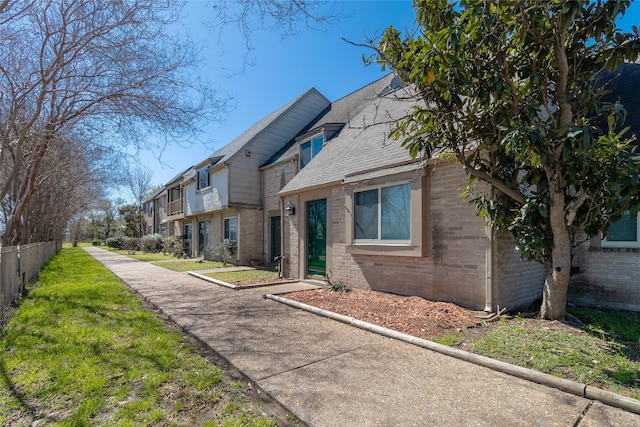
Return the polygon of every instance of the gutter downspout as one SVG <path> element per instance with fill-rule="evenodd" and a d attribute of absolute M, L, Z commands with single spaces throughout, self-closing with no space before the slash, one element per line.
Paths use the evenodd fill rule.
<path fill-rule="evenodd" d="M 268 259 L 272 257 L 272 254 L 269 254 L 271 248 L 267 244 L 265 237 L 266 237 L 266 225 L 270 226 L 270 222 L 267 221 L 268 215 L 266 211 L 265 204 L 265 174 L 264 170 L 259 170 L 260 174 L 261 182 L 261 194 L 260 198 L 262 205 L 262 253 L 263 261 L 265 265 L 269 265 L 272 260 Z M 270 234 L 271 236 L 271 229 Z"/>
<path fill-rule="evenodd" d="M 485 306 L 484 311 L 488 313 L 493 312 L 493 282 L 494 278 L 493 273 L 494 260 L 493 260 L 495 240 L 493 227 L 490 225 L 485 226 L 486 235 L 485 258 Z"/>

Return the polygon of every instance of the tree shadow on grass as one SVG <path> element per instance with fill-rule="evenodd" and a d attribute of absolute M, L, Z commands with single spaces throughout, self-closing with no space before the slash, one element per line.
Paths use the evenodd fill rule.
<path fill-rule="evenodd" d="M 37 420 L 42 420 L 45 424 L 56 423 L 60 422 L 62 420 L 48 415 L 43 415 L 38 413 L 37 409 L 29 404 L 26 395 L 22 392 L 19 389 L 8 371 L 4 360 L 0 359 L 0 376 L 2 385 L 6 387 L 10 394 L 19 404 L 19 410 L 25 415 L 23 416 L 30 419 L 29 425 Z M 16 421 L 11 416 L 9 419 Z M 18 424 L 22 425 L 22 421 Z"/>

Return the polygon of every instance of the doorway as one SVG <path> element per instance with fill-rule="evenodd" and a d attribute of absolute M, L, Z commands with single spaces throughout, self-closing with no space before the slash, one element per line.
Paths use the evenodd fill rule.
<path fill-rule="evenodd" d="M 326 234 L 327 228 L 326 213 L 326 199 L 321 200 L 306 202 L 307 245 L 306 268 L 306 276 L 312 278 L 323 278 L 326 274 L 326 255 L 327 251 L 326 244 Z"/>

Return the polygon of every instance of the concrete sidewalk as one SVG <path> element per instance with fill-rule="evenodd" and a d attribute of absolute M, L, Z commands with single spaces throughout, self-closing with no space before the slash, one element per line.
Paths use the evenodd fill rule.
<path fill-rule="evenodd" d="M 254 382 L 257 386 L 310 426 L 605 426 L 640 426 L 640 416 L 593 401 L 485 368 L 393 339 L 387 338 L 261 298 L 265 288 L 236 291 L 205 282 L 184 273 L 174 272 L 94 247 L 86 247 L 87 251 L 145 299 L 159 309 L 174 322 L 206 344 Z M 268 292 L 274 294 L 309 286 L 302 284 L 288 284 L 268 288 Z"/>

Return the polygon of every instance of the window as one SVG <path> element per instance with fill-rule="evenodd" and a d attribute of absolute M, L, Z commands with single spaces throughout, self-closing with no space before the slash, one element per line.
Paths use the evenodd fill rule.
<path fill-rule="evenodd" d="M 148 202 L 148 215 L 153 215 L 153 202 L 151 201 L 152 202 Z"/>
<path fill-rule="evenodd" d="M 197 188 L 198 190 L 209 187 L 210 185 L 210 176 L 209 172 L 207 172 L 206 168 L 204 168 L 197 171 Z"/>
<path fill-rule="evenodd" d="M 172 187 L 169 193 L 169 202 L 180 200 L 181 196 L 180 187 Z"/>
<path fill-rule="evenodd" d="M 186 240 L 191 241 L 192 239 L 192 225 L 190 224 L 185 224 L 184 229 L 184 233 L 183 238 Z"/>
<path fill-rule="evenodd" d="M 640 229 L 638 226 L 638 216 L 632 216 L 628 211 L 619 220 L 609 226 L 606 239 L 602 243 L 602 247 L 618 247 L 622 248 L 627 247 L 640 247 L 640 236 L 638 233 Z"/>
<path fill-rule="evenodd" d="M 358 241 L 408 241 L 411 237 L 410 229 L 411 185 L 407 183 L 373 189 L 354 193 L 354 225 L 353 240 Z"/>
<path fill-rule="evenodd" d="M 237 232 L 238 228 L 237 217 L 230 217 L 224 219 L 224 239 L 235 242 L 237 241 Z"/>
<path fill-rule="evenodd" d="M 161 226 L 159 230 L 159 234 L 160 234 L 164 237 L 166 237 L 166 226 Z"/>
<path fill-rule="evenodd" d="M 300 163 L 300 169 L 304 168 L 322 149 L 324 140 L 322 135 L 305 142 L 301 144 Z"/>

